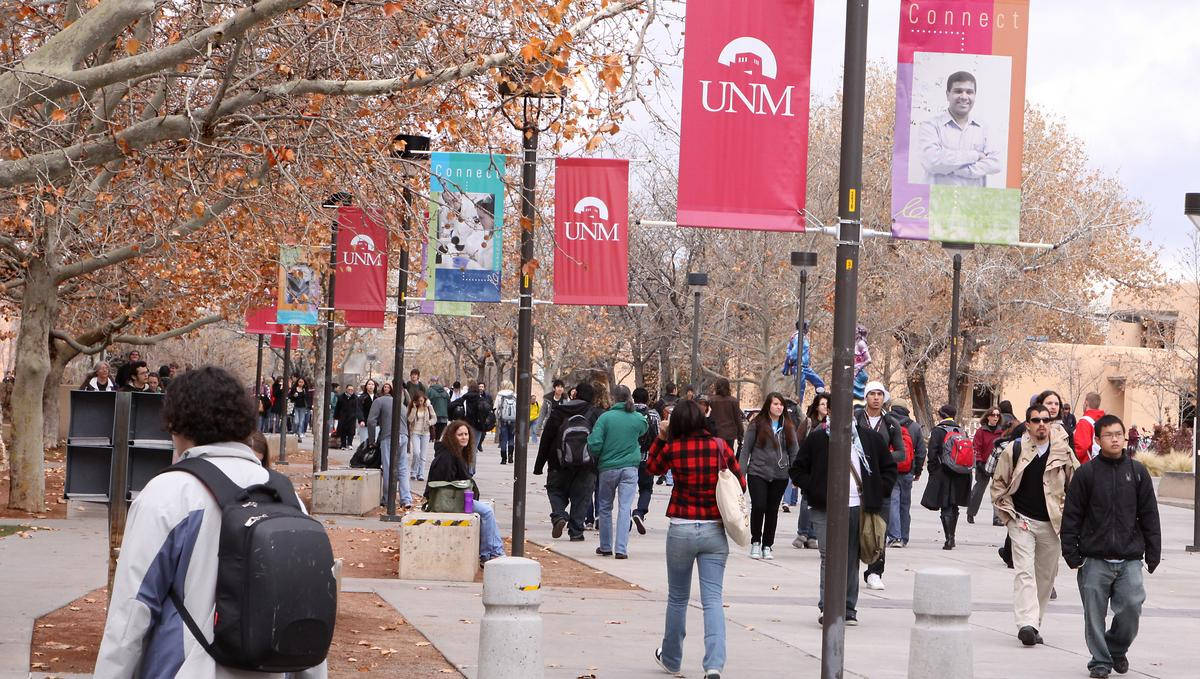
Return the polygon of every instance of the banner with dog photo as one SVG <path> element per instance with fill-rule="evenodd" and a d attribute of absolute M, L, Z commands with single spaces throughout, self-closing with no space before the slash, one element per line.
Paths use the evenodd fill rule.
<path fill-rule="evenodd" d="M 469 315 L 471 302 L 499 303 L 502 260 L 502 238 L 505 159 L 503 155 L 467 153 L 439 153 L 431 154 L 431 174 L 429 216 L 429 239 L 426 247 L 424 267 L 425 283 L 422 313 Z"/>

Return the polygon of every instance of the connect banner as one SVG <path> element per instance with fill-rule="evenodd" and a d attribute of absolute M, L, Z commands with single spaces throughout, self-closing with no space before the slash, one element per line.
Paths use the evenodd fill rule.
<path fill-rule="evenodd" d="M 558 304 L 581 305 L 628 305 L 628 160 L 561 158 L 556 161 L 555 199 L 554 303 Z"/>
<path fill-rule="evenodd" d="M 439 306 L 447 302 L 499 302 L 502 261 L 502 238 L 505 159 L 502 154 L 432 153 L 429 216 L 429 235 L 425 258 L 425 298 L 424 313 L 461 313 L 461 307 L 453 310 Z"/>
<path fill-rule="evenodd" d="M 322 296 L 319 274 L 319 266 L 320 250 L 304 246 L 281 246 L 279 260 L 277 323 L 281 325 L 314 325 L 318 323 L 318 307 Z"/>
<path fill-rule="evenodd" d="M 1029 0 L 903 0 L 901 4 L 892 187 L 892 235 L 903 238 L 975 243 L 1010 244 L 1019 241 L 1023 128 L 1029 10 Z"/>
<path fill-rule="evenodd" d="M 813 15 L 813 0 L 707 0 L 687 3 L 686 19 L 677 221 L 682 226 L 798 232 L 805 229 L 805 195 Z"/>
<path fill-rule="evenodd" d="M 388 265 L 387 247 L 389 233 L 368 213 L 356 206 L 338 207 L 337 275 L 334 297 L 334 308 L 344 310 L 381 312 L 385 309 Z"/>

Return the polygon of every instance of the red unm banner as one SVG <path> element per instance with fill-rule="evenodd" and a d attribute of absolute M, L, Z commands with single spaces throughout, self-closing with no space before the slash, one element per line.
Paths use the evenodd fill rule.
<path fill-rule="evenodd" d="M 797 232 L 804 230 L 805 191 L 813 17 L 813 0 L 709 0 L 687 3 L 677 217 L 680 226 Z"/>
<path fill-rule="evenodd" d="M 388 234 L 369 214 L 356 206 L 338 207 L 337 276 L 335 290 L 334 309 L 382 312 L 385 308 L 388 260 L 387 254 Z"/>
<path fill-rule="evenodd" d="M 383 328 L 385 320 L 385 310 L 371 311 L 347 310 L 344 312 L 345 326 L 350 327 L 375 328 Z"/>
<path fill-rule="evenodd" d="M 256 334 L 269 335 L 275 333 L 281 326 L 277 325 L 276 320 L 276 314 L 277 306 L 270 306 L 258 307 L 248 309 L 245 316 L 245 332 L 248 334 Z"/>
<path fill-rule="evenodd" d="M 554 303 L 571 305 L 606 305 L 623 306 L 628 304 L 628 161 L 611 159 L 561 158 L 556 161 L 555 206 Z"/>
<path fill-rule="evenodd" d="M 285 349 L 286 335 L 281 333 L 271 334 L 270 341 L 270 345 L 272 348 Z M 296 351 L 299 347 L 299 340 L 300 336 L 298 332 L 294 332 L 291 336 L 291 348 Z"/>

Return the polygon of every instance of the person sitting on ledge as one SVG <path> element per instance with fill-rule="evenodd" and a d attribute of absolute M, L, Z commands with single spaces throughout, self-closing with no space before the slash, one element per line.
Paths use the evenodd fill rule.
<path fill-rule="evenodd" d="M 428 486 L 427 499 L 431 501 L 435 482 L 471 481 L 471 488 L 475 490 L 475 500 L 472 512 L 480 516 L 480 541 L 479 552 L 481 564 L 505 554 L 502 541 L 496 522 L 493 509 L 490 505 L 480 502 L 477 489 L 470 472 L 470 467 L 473 462 L 475 450 L 470 426 L 464 420 L 456 420 L 448 424 L 440 440 L 435 443 L 435 452 L 427 479 Z"/>

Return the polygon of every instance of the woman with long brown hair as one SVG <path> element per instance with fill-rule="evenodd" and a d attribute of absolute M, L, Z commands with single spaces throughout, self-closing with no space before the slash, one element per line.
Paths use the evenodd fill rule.
<path fill-rule="evenodd" d="M 435 451 L 428 477 L 428 483 L 472 480 L 471 468 L 475 459 L 475 447 L 471 428 L 464 420 L 454 420 L 447 425 L 440 440 L 435 443 Z M 500 556 L 504 556 L 503 544 L 496 523 L 492 505 L 475 501 L 472 512 L 480 516 L 480 537 L 479 554 L 481 563 Z"/>
<path fill-rule="evenodd" d="M 773 559 L 772 552 L 780 504 L 788 482 L 788 472 L 799 450 L 799 438 L 793 422 L 784 414 L 786 406 L 783 395 L 773 391 L 766 398 L 760 410 L 747 427 L 742 443 L 739 463 L 746 473 L 751 500 L 751 558 Z"/>

